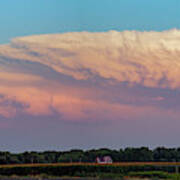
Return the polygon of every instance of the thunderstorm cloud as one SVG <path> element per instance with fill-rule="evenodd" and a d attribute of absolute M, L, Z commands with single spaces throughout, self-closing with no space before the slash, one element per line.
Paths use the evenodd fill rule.
<path fill-rule="evenodd" d="M 128 31 L 120 32 L 114 31 L 94 33 L 86 32 L 76 32 L 60 34 L 37 35 L 24 37 L 19 37 L 14 39 L 8 44 L 0 46 L 0 116 L 7 118 L 23 115 L 40 116 L 51 116 L 56 115 L 57 119 L 85 122 L 114 120 L 116 121 L 138 119 L 145 119 L 148 115 L 157 118 L 170 117 L 176 119 L 180 116 L 178 110 L 180 106 L 179 100 L 180 78 L 180 31 L 176 29 L 160 32 L 148 32 Z"/>

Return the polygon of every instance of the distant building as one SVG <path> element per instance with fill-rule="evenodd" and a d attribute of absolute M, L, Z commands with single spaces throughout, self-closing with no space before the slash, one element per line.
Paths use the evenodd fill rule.
<path fill-rule="evenodd" d="M 104 164 L 109 163 L 113 163 L 113 161 L 111 157 L 109 156 L 105 156 L 101 158 L 99 157 L 96 158 L 96 163 L 106 163 Z"/>

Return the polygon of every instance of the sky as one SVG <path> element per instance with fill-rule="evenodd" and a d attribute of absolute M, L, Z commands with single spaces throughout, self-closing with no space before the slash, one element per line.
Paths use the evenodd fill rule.
<path fill-rule="evenodd" d="M 115 149 L 131 147 L 147 146 L 151 148 L 159 146 L 179 147 L 180 107 L 180 31 L 180 11 L 180 0 L 102 0 L 12 0 L 0 1 L 0 20 L 1 24 L 0 35 L 0 144 L 1 150 L 16 152 L 35 150 L 41 151 L 48 150 L 88 149 L 105 147 Z"/>

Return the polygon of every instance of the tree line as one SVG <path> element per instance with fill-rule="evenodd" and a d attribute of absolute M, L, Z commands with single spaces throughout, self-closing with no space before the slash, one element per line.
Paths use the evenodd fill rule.
<path fill-rule="evenodd" d="M 113 162 L 180 162 L 180 148 L 172 148 L 158 147 L 152 150 L 147 147 L 140 147 L 138 148 L 128 148 L 117 150 L 113 150 L 105 148 L 99 149 L 86 150 L 76 149 L 68 151 L 51 151 L 37 152 L 33 151 L 29 152 L 17 153 L 4 152 L 0 151 L 0 164 L 14 164 L 35 163 L 51 163 L 72 162 L 95 162 L 96 157 L 100 157 L 109 156 L 112 158 Z"/>

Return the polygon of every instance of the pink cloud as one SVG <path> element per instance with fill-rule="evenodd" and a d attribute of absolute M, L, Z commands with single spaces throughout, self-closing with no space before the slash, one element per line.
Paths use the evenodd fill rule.
<path fill-rule="evenodd" d="M 114 120 L 119 121 L 122 119 L 128 120 L 139 119 L 144 119 L 148 116 L 160 117 L 165 115 L 176 118 L 179 116 L 179 112 L 170 108 L 164 108 L 165 104 L 170 102 L 168 97 L 161 95 L 160 90 L 165 89 L 172 91 L 179 90 L 180 85 L 180 81 L 177 77 L 180 75 L 179 62 L 180 53 L 179 44 L 180 33 L 177 29 L 163 32 L 141 32 L 131 31 L 119 32 L 113 31 L 101 33 L 91 33 L 85 32 L 23 37 L 14 39 L 9 45 L 0 45 L 0 59 L 5 62 L 4 67 L 0 67 L 0 93 L 9 103 L 0 103 L 0 115 L 8 118 L 16 116 L 22 113 L 33 116 L 50 116 L 56 113 L 59 119 L 74 121 L 93 121 Z M 36 67 L 37 65 L 42 68 L 46 68 L 50 71 L 35 71 L 35 68 L 30 69 L 29 66 Z M 138 85 L 142 89 L 143 95 L 132 90 Z M 151 94 L 151 89 L 158 91 L 154 94 Z M 10 63 L 5 64 L 8 58 Z M 149 90 L 147 95 L 145 87 Z M 63 80 L 62 76 L 66 77 Z"/>

